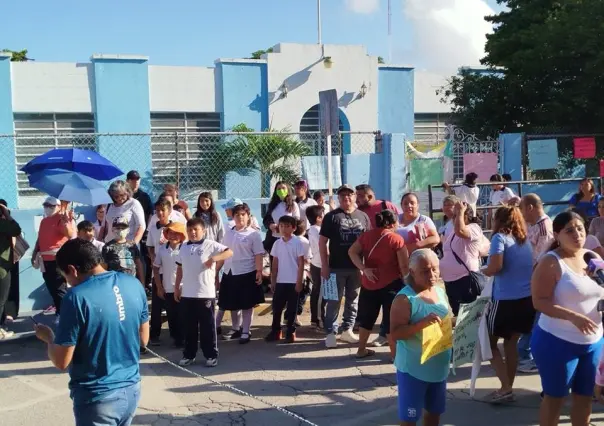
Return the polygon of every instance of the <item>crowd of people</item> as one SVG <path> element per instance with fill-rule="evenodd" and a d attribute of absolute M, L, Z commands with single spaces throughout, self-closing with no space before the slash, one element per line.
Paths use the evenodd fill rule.
<path fill-rule="evenodd" d="M 114 181 L 108 191 L 114 203 L 97 207 L 95 220 L 75 223 L 72 212 L 60 201 L 49 197 L 44 204 L 45 212 L 32 259 L 41 269 L 57 313 L 57 333 L 38 324 L 37 335 L 49 345 L 49 357 L 61 369 L 78 359 L 78 367 L 71 370 L 74 407 L 103 399 L 109 391 L 127 388 L 123 396 L 129 405 L 139 397 L 138 352 L 166 342 L 162 337 L 162 310 L 167 313 L 170 342 L 183 350 L 180 366 L 196 363 L 199 348 L 208 368 L 219 364 L 218 336 L 247 345 L 252 339 L 254 307 L 265 301 L 265 283 L 272 293 L 272 326 L 264 340 L 294 343 L 298 327 L 311 327 L 324 335 L 325 348 L 335 348 L 339 341 L 357 346 L 356 358 L 375 356 L 373 348 L 388 344 L 398 381 L 400 419 L 403 425 L 415 425 L 423 416 L 424 425 L 437 425 L 445 409 L 446 385 L 452 351 L 447 350 L 422 363 L 422 329 L 458 315 L 461 305 L 477 300 L 488 277 L 493 279 L 492 303 L 486 315 L 492 353 L 491 363 L 501 387 L 485 397 L 488 403 L 513 402 L 516 373 L 540 373 L 543 385 L 541 425 L 557 425 L 563 398 L 573 390 L 573 424 L 588 424 L 602 345 L 602 322 L 597 306 L 604 292 L 585 271 L 584 253 L 590 250 L 601 256 L 604 236 L 604 202 L 587 179 L 570 202 L 572 209 L 549 219 L 537 194 L 515 195 L 501 175 L 493 175 L 489 207 L 478 206 L 479 193 L 474 172 L 467 175 L 462 186 L 444 185 L 448 194 L 443 201 L 443 224 L 438 228 L 429 216 L 421 214 L 418 195 L 406 192 L 398 205 L 377 198 L 371 185 L 342 186 L 336 190 L 337 202 L 328 202 L 320 190 L 312 194 L 306 181 L 277 183 L 261 221 L 253 216 L 247 203 L 233 198 L 221 206 L 228 221 L 224 222 L 210 192 L 201 192 L 193 208 L 179 198 L 178 188 L 168 184 L 155 203 L 140 187 L 140 175 L 132 170 L 125 181 Z M 0 257 L 10 263 L 12 239 L 22 232 L 6 208 L 0 206 Z M 88 309 L 91 300 L 108 296 L 118 315 L 103 326 L 103 316 Z M 79 346 L 94 345 L 94 326 L 106 330 L 111 344 L 94 353 Z M 102 387 L 107 378 L 96 377 L 93 371 L 99 362 L 106 365 L 112 386 Z M 301 312 L 310 296 L 311 324 L 301 324 Z M 126 357 L 112 352 L 112 347 L 128 337 Z M 323 298 L 322 285 L 335 284 L 337 298 Z M 0 311 L 2 315 L 3 277 L 11 268 L 0 265 Z M 231 330 L 222 330 L 224 312 L 231 312 Z M 368 341 L 381 313 L 377 339 Z M 482 221 L 492 223 L 490 239 L 483 230 Z M 75 416 L 94 416 L 94 410 L 80 409 Z M 151 293 L 151 313 L 147 312 L 145 290 Z M 122 417 L 134 414 L 125 410 Z"/>

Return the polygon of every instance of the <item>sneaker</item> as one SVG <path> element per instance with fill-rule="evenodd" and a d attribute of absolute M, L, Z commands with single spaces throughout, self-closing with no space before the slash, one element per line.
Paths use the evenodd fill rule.
<path fill-rule="evenodd" d="M 517 368 L 517 371 L 521 373 L 529 374 L 533 374 L 538 373 L 538 370 L 536 365 L 534 361 L 532 360 L 527 360 L 523 362 L 520 362 Z"/>
<path fill-rule="evenodd" d="M 294 331 L 293 333 L 291 333 L 287 334 L 285 341 L 285 342 L 289 344 L 290 343 L 295 343 L 296 339 L 296 335 Z"/>
<path fill-rule="evenodd" d="M 184 358 L 184 357 L 179 361 L 179 365 L 182 366 L 188 366 L 194 363 L 196 359 L 197 358 L 188 359 L 190 358 Z"/>
<path fill-rule="evenodd" d="M 150 339 L 150 345 L 153 346 L 160 346 L 160 339 L 158 337 L 154 337 Z"/>
<path fill-rule="evenodd" d="M 342 332 L 340 339 L 341 340 L 347 343 L 358 343 L 359 340 L 357 335 L 354 334 L 352 330 L 349 329 Z"/>
<path fill-rule="evenodd" d="M 333 333 L 329 333 L 331 334 L 328 334 L 325 340 L 325 346 L 328 348 L 333 348 L 337 347 L 337 339 L 335 334 Z"/>
<path fill-rule="evenodd" d="M 225 340 L 232 340 L 239 339 L 241 336 L 242 335 L 241 330 L 234 330 L 232 329 L 227 332 L 227 333 L 222 335 L 222 339 Z"/>
<path fill-rule="evenodd" d="M 205 366 L 208 367 L 215 367 L 218 365 L 218 361 L 217 358 L 210 358 L 206 360 Z"/>
<path fill-rule="evenodd" d="M 242 334 L 240 338 L 239 339 L 239 344 L 246 344 L 250 342 L 251 338 L 251 333 L 245 334 L 246 333 Z"/>
<path fill-rule="evenodd" d="M 11 331 L 9 331 L 3 328 L 0 328 L 0 340 L 4 340 L 13 337 L 15 333 Z"/>
<path fill-rule="evenodd" d="M 282 332 L 279 330 L 279 331 L 270 330 L 272 331 L 265 337 L 265 341 L 270 342 L 282 340 L 281 339 Z"/>
<path fill-rule="evenodd" d="M 371 342 L 371 346 L 374 347 L 381 347 L 387 345 L 388 345 L 388 341 L 386 337 L 380 336 L 379 335 L 376 339 Z"/>

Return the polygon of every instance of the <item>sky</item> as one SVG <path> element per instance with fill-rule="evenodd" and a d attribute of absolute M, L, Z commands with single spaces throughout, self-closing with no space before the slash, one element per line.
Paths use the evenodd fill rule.
<path fill-rule="evenodd" d="M 251 52 L 267 48 L 280 42 L 317 43 L 317 0 L 85 0 L 9 0 L 2 6 L 4 18 L 0 27 L 0 48 L 15 50 L 28 49 L 30 57 L 37 61 L 54 62 L 88 62 L 91 55 L 96 53 L 145 55 L 153 65 L 213 66 L 215 58 L 248 58 Z M 495 0 L 392 0 L 392 63 L 408 65 L 435 72 L 452 71 L 463 65 L 477 65 L 484 52 L 485 34 L 492 30 L 482 17 L 502 10 Z M 387 30 L 387 0 L 321 0 L 322 40 L 324 44 L 361 44 L 367 47 L 369 54 L 383 57 L 388 61 L 389 53 Z"/>

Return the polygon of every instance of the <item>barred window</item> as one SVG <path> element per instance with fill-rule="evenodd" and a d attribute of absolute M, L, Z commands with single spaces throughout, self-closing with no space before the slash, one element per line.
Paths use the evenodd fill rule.
<path fill-rule="evenodd" d="M 325 137 L 324 139 L 320 134 L 321 126 L 320 122 L 319 103 L 308 109 L 301 119 L 300 123 L 301 141 L 306 142 L 311 148 L 314 155 L 326 155 L 327 153 Z M 341 155 L 341 139 L 339 133 L 332 136 L 332 155 Z M 339 131 L 344 132 L 344 126 L 341 117 L 339 119 Z"/>
<path fill-rule="evenodd" d="M 221 132 L 221 118 L 220 113 L 195 113 L 183 112 L 181 113 L 151 113 L 151 130 L 153 134 L 151 139 L 153 172 L 155 189 L 159 192 L 166 183 L 178 183 L 181 188 L 181 192 L 196 192 L 200 190 L 206 190 L 219 189 L 207 187 L 209 183 L 204 182 L 198 172 L 203 169 L 203 164 L 208 162 L 217 145 L 221 140 L 221 136 L 213 133 Z"/>
<path fill-rule="evenodd" d="M 420 141 L 429 140 L 440 141 L 444 139 L 446 127 L 450 122 L 450 114 L 430 113 L 415 113 L 414 128 L 414 140 L 420 142 Z"/>
<path fill-rule="evenodd" d="M 96 140 L 94 136 L 95 128 L 94 115 L 90 113 L 14 113 L 16 164 L 18 170 L 35 157 L 55 148 L 67 148 L 96 149 Z M 30 187 L 26 174 L 17 171 L 17 180 L 20 197 L 27 197 L 42 196 L 40 192 Z"/>

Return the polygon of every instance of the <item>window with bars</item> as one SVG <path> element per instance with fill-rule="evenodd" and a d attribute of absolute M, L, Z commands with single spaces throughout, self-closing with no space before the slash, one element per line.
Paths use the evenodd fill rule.
<path fill-rule="evenodd" d="M 300 122 L 301 141 L 306 142 L 311 148 L 314 155 L 327 155 L 326 142 L 320 135 L 321 124 L 320 121 L 319 104 L 316 104 L 308 110 L 303 116 Z M 341 145 L 342 145 L 339 134 L 332 136 L 332 155 L 341 155 Z M 341 117 L 339 119 L 339 131 L 344 132 L 344 126 Z"/>
<path fill-rule="evenodd" d="M 439 141 L 444 139 L 446 127 L 450 122 L 450 114 L 432 113 L 416 113 L 414 123 L 414 140 L 417 141 L 432 140 Z"/>
<path fill-rule="evenodd" d="M 15 113 L 14 118 L 16 163 L 17 167 L 17 180 L 19 191 L 19 196 L 38 196 L 43 195 L 38 191 L 30 187 L 26 174 L 19 171 L 22 166 L 37 156 L 56 148 L 65 148 L 96 149 L 95 126 L 94 115 L 90 113 Z"/>

